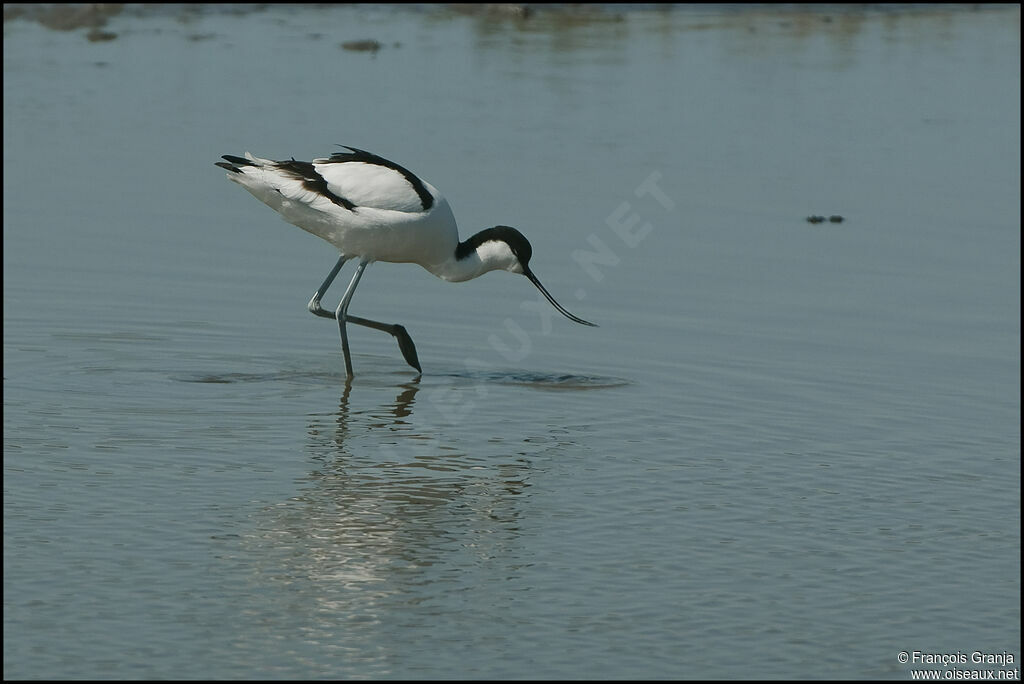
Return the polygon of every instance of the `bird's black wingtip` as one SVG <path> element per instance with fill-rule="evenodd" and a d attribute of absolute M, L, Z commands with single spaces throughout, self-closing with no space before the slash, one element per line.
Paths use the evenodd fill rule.
<path fill-rule="evenodd" d="M 229 163 L 221 162 L 215 162 L 216 167 L 217 166 L 233 172 L 242 173 L 240 166 L 258 166 L 253 162 L 247 158 L 230 155 L 222 155 L 222 159 Z"/>

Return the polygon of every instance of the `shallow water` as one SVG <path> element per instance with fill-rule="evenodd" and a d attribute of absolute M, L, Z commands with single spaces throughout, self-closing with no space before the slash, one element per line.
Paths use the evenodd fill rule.
<path fill-rule="evenodd" d="M 129 9 L 96 30 L 54 31 L 26 18 L 4 21 L 4 675 L 8 678 L 875 678 L 908 676 L 898 651 L 1020 653 L 1020 107 L 1019 7 L 801 10 L 694 8 L 480 14 L 432 8 Z M 425 372 L 418 378 L 385 334 L 351 331 L 356 379 L 346 386 L 336 326 L 308 314 L 304 305 L 336 259 L 329 246 L 280 221 L 212 166 L 222 153 L 305 159 L 330 153 L 337 142 L 371 150 L 417 171 L 448 196 L 465 236 L 491 224 L 517 225 L 534 243 L 534 269 L 554 296 L 597 330 L 563 320 L 524 279 L 501 273 L 453 286 L 411 265 L 374 264 L 365 274 L 351 311 L 408 327 Z M 340 45 L 371 38 L 380 48 L 361 52 Z M 843 215 L 843 223 L 808 223 L 813 215 Z"/>

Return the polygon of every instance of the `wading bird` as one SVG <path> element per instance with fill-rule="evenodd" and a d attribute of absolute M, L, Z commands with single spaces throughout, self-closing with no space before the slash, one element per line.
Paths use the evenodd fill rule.
<path fill-rule="evenodd" d="M 561 314 L 580 325 L 595 326 L 564 309 L 545 289 L 529 267 L 533 247 L 517 229 L 503 225 L 485 229 L 460 242 L 455 217 L 443 196 L 433 187 L 402 166 L 364 150 L 343 146 L 348 150 L 309 162 L 264 160 L 246 153 L 245 157 L 226 155 L 216 165 L 228 171 L 227 177 L 279 213 L 288 222 L 331 243 L 341 252 L 338 260 L 307 306 L 311 313 L 338 321 L 348 379 L 353 377 L 346 322 L 390 333 L 396 338 L 406 362 L 422 373 L 413 341 L 403 326 L 378 322 L 347 314 L 352 296 L 367 265 L 373 261 L 416 263 L 443 280 L 454 282 L 470 280 L 495 269 L 525 275 Z M 322 308 L 320 301 L 347 260 L 359 258 L 357 269 L 334 314 Z"/>

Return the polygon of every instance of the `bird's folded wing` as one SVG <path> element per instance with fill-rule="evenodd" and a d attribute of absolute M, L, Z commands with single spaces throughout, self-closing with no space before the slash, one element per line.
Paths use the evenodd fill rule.
<path fill-rule="evenodd" d="M 415 213 L 423 211 L 422 201 L 412 185 L 400 172 L 393 168 L 363 161 L 335 161 L 319 159 L 313 162 L 313 166 L 318 175 L 325 180 L 327 189 L 334 194 L 347 200 L 355 205 L 379 209 Z"/>

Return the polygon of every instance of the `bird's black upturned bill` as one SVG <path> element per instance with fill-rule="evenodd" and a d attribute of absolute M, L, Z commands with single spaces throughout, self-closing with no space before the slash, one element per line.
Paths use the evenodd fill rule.
<path fill-rule="evenodd" d="M 567 318 L 580 324 L 593 327 L 599 327 L 595 324 L 580 318 L 572 314 L 559 304 L 547 290 L 543 286 L 535 275 L 528 269 L 523 273 L 541 292 L 554 307 Z"/>

